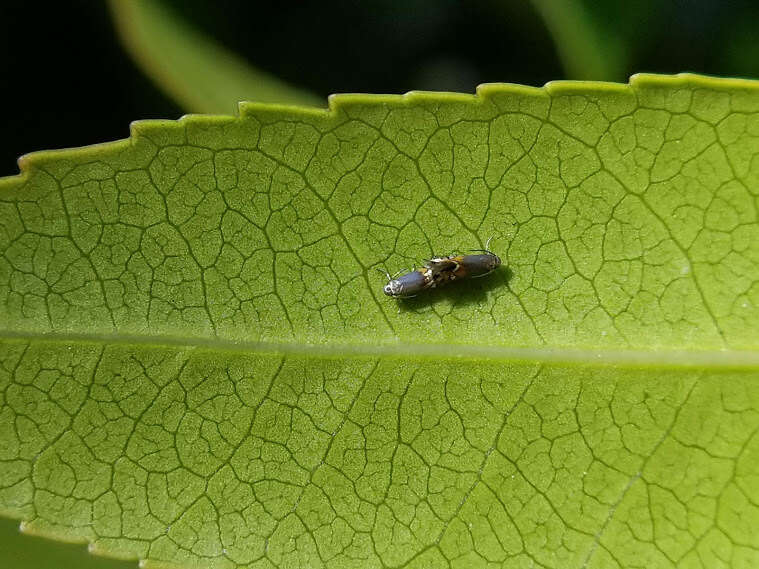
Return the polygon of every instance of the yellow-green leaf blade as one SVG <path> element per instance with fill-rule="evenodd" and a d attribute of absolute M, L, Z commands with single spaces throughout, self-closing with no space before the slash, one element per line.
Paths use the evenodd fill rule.
<path fill-rule="evenodd" d="M 538 89 L 489 84 L 477 95 L 339 96 L 327 111 L 245 104 L 239 117 L 201 117 L 136 123 L 130 140 L 84 149 L 34 154 L 21 160 L 23 176 L 0 180 L 0 513 L 23 520 L 25 531 L 83 542 L 108 555 L 195 567 L 487 566 L 602 567 L 750 564 L 757 557 L 759 391 L 757 387 L 758 253 L 756 206 L 759 91 L 753 82 L 639 75 L 630 85 L 561 83 Z M 481 247 L 489 238 L 507 268 L 487 278 L 459 283 L 398 305 L 382 294 L 382 267 L 392 272 L 435 254 Z"/>
<path fill-rule="evenodd" d="M 612 367 L 491 361 L 380 357 L 327 358 L 185 347 L 150 347 L 114 344 L 4 341 L 2 379 L 6 401 L 4 411 L 2 513 L 27 520 L 24 531 L 73 540 L 88 540 L 97 552 L 146 560 L 148 568 L 163 560 L 188 567 L 365 566 L 484 566 L 485 562 L 553 567 L 626 567 L 642 560 L 659 568 L 697 562 L 716 548 L 724 555 L 747 560 L 758 553 L 754 526 L 759 510 L 755 505 L 759 422 L 756 371 Z"/>
<path fill-rule="evenodd" d="M 340 96 L 328 113 L 245 105 L 240 118 L 190 116 L 177 122 L 136 122 L 132 141 L 61 154 L 34 154 L 26 158 L 27 177 L 6 181 L 2 201 L 7 215 L 4 310 L 11 329 L 32 333 L 141 334 L 294 344 L 381 345 L 413 344 L 690 349 L 757 348 L 753 326 L 759 317 L 759 292 L 755 284 L 757 227 L 753 190 L 756 178 L 749 148 L 757 142 L 751 127 L 756 100 L 751 83 L 711 83 L 707 80 L 641 78 L 629 87 L 557 83 L 545 90 L 485 85 L 478 97 L 414 94 L 404 97 Z M 411 300 L 401 311 L 380 292 L 385 279 L 378 269 L 393 272 L 435 254 L 480 247 L 489 239 L 508 267 L 498 275 Z M 42 248 L 35 261 L 44 265 L 43 278 L 35 277 L 30 252 Z"/>

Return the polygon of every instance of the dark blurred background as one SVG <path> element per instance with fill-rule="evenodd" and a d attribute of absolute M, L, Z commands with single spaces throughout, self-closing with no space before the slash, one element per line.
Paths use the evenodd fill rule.
<path fill-rule="evenodd" d="M 675 73 L 686 71 L 726 76 L 759 77 L 759 3 L 751 0 L 723 1 L 698 0 L 621 2 L 598 2 L 575 0 L 390 0 L 279 3 L 188 0 L 161 0 L 181 19 L 262 70 L 323 98 L 335 92 L 402 93 L 411 90 L 451 90 L 471 93 L 480 82 L 511 82 L 539 86 L 553 79 L 590 79 L 624 81 L 635 72 Z M 0 148 L 0 175 L 17 174 L 17 156 L 31 151 L 78 146 L 125 138 L 132 120 L 146 118 L 177 118 L 189 110 L 160 89 L 130 57 L 117 36 L 108 4 L 84 0 L 40 3 L 3 2 L 0 8 L 0 69 L 5 87 Z"/>

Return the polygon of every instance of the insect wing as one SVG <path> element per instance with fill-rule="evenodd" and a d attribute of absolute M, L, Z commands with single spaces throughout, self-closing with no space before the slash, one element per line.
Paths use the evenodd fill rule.
<path fill-rule="evenodd" d="M 426 266 L 428 268 L 434 273 L 440 273 L 454 271 L 458 268 L 458 262 L 456 257 L 440 257 L 438 258 L 434 258 L 427 261 Z"/>
<path fill-rule="evenodd" d="M 498 267 L 502 263 L 499 257 L 489 252 L 480 254 L 466 255 L 461 259 L 461 271 L 466 276 L 475 278 L 487 275 Z"/>

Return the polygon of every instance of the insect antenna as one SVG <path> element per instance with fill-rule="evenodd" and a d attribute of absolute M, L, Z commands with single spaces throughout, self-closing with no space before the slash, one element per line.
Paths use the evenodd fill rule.
<path fill-rule="evenodd" d="M 387 279 L 388 281 L 392 280 L 392 278 L 389 273 L 386 269 L 378 268 L 380 267 L 375 267 L 377 271 L 384 275 Z"/>
<path fill-rule="evenodd" d="M 489 248 L 491 242 L 493 238 L 492 235 L 487 241 L 484 249 L 471 249 L 468 251 L 473 252 L 481 252 L 489 254 L 494 255 L 494 254 Z"/>

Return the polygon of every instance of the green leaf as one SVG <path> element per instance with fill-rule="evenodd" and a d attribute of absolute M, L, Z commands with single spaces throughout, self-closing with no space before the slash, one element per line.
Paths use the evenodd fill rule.
<path fill-rule="evenodd" d="M 184 22 L 157 0 L 111 0 L 110 4 L 116 28 L 127 51 L 147 75 L 162 89 L 190 112 L 231 114 L 236 110 L 239 101 L 251 101 L 322 106 L 323 100 L 306 91 L 292 86 L 265 72 L 251 66 L 241 58 Z"/>
<path fill-rule="evenodd" d="M 135 123 L 129 140 L 82 149 L 37 153 L 21 158 L 22 175 L 0 181 L 0 514 L 22 521 L 24 532 L 86 543 L 104 555 L 191 567 L 753 567 L 759 562 L 759 339 L 759 225 L 756 212 L 759 183 L 759 84 L 747 81 L 639 75 L 628 85 L 556 82 L 540 89 L 506 85 L 483 85 L 475 96 L 414 93 L 400 96 L 335 96 L 328 112 L 244 103 L 240 118 L 199 116 Z M 459 282 L 402 303 L 383 296 L 381 268 L 393 272 L 435 254 L 481 247 L 490 238 L 507 268 L 482 279 Z"/>

